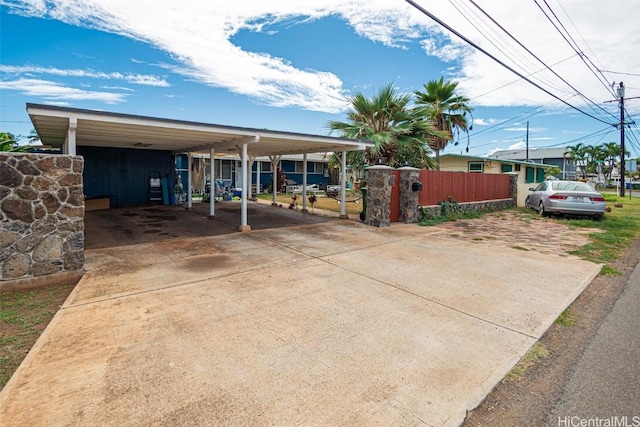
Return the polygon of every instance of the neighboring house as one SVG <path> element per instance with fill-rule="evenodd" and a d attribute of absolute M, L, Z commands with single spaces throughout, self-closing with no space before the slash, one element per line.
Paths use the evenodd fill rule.
<path fill-rule="evenodd" d="M 553 147 L 551 148 L 535 148 L 527 150 L 501 150 L 492 154 L 492 158 L 524 161 L 528 160 L 537 163 L 554 166 L 561 170 L 561 176 L 557 177 L 561 179 L 576 180 L 578 173 L 576 165 L 573 160 L 566 155 L 567 147 Z"/>
<path fill-rule="evenodd" d="M 445 171 L 453 171 L 473 173 L 512 174 L 517 174 L 518 178 L 517 182 L 518 186 L 517 205 L 523 206 L 530 187 L 534 187 L 544 180 L 546 169 L 553 167 L 555 165 L 548 164 L 544 164 L 499 158 L 464 155 L 449 154 L 445 154 L 440 156 L 440 170 Z"/>

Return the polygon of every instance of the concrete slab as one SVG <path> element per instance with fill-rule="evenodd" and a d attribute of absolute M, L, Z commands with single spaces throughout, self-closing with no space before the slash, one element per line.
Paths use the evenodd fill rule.
<path fill-rule="evenodd" d="M 341 221 L 240 234 L 173 241 L 174 246 L 155 244 L 89 251 L 89 270 L 0 395 L 0 426 L 91 425 L 415 425 L 456 426 L 462 421 L 466 410 L 475 407 L 536 340 L 540 334 L 597 272 L 600 267 L 574 258 L 530 253 L 489 244 L 477 245 L 431 235 L 431 229 L 398 225 L 382 231 Z M 527 267 L 536 267 L 536 273 L 525 273 Z"/>

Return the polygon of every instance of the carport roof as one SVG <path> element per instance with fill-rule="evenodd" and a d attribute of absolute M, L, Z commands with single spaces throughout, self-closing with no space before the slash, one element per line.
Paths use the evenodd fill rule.
<path fill-rule="evenodd" d="M 218 154 L 236 154 L 242 144 L 247 143 L 248 156 L 261 156 L 345 151 L 362 150 L 372 143 L 344 138 L 230 126 L 110 112 L 27 103 L 27 111 L 36 130 L 43 144 L 58 147 L 64 146 L 70 127 L 76 126 L 76 144 L 80 146 L 164 150 L 175 152 L 209 153 L 212 148 Z"/>

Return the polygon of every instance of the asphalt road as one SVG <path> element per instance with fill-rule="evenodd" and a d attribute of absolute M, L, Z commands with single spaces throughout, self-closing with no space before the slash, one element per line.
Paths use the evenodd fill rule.
<path fill-rule="evenodd" d="M 597 333 L 574 370 L 561 398 L 547 420 L 548 426 L 613 425 L 627 427 L 640 427 L 640 349 L 640 264 L 638 264 L 629 278 L 625 289 L 611 312 L 602 323 Z"/>

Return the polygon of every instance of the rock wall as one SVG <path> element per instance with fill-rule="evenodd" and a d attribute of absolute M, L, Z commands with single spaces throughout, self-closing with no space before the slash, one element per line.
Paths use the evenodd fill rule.
<path fill-rule="evenodd" d="M 83 173 L 84 159 L 80 156 L 14 153 L 0 152 L 0 281 L 5 281 L 35 277 L 64 272 L 82 270 L 84 263 L 84 214 Z"/>

